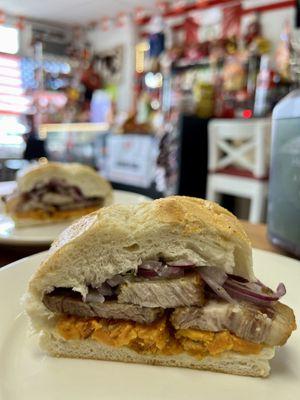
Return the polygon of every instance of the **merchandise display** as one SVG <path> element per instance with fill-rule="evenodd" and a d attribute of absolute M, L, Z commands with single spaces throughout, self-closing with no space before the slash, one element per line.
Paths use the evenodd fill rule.
<path fill-rule="evenodd" d="M 152 46 L 153 37 L 148 35 L 149 51 L 143 52 L 145 69 L 137 73 L 138 87 L 137 103 L 146 93 L 149 97 L 149 106 L 155 113 L 159 108 L 165 112 L 175 106 L 180 112 L 203 116 L 232 117 L 269 116 L 275 104 L 288 92 L 293 82 L 288 67 L 290 35 L 287 27 L 283 27 L 282 38 L 276 53 L 276 69 L 272 67 L 274 58 L 271 54 L 271 45 L 268 39 L 262 33 L 263 29 L 259 15 L 253 17 L 241 29 L 241 19 L 237 17 L 241 11 L 240 6 L 227 6 L 223 12 L 223 24 L 219 21 L 210 27 L 211 32 L 204 29 L 201 25 L 201 18 L 205 19 L 201 12 L 192 14 L 184 19 L 182 25 L 168 25 L 168 31 L 165 27 L 165 36 L 171 30 L 171 34 L 166 42 L 165 46 L 161 46 L 158 52 L 153 52 Z M 149 84 L 150 73 L 155 74 L 162 73 L 162 84 Z M 156 107 L 152 107 L 152 98 L 158 99 Z M 202 87 L 211 88 L 206 90 L 198 90 Z M 217 34 L 222 25 L 221 36 Z M 202 39 L 209 34 L 211 39 Z M 151 19 L 149 24 L 151 28 Z"/>

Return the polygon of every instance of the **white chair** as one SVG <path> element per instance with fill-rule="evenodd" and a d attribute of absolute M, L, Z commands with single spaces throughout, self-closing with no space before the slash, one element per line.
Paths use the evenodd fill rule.
<path fill-rule="evenodd" d="M 239 120 L 221 119 L 214 119 L 210 121 L 208 129 L 209 149 L 209 171 L 207 185 L 207 199 L 218 202 L 220 201 L 220 194 L 226 194 L 250 199 L 250 213 L 249 218 L 250 222 L 255 223 L 261 222 L 266 201 L 268 189 L 268 175 L 269 163 L 271 120 L 267 119 Z"/>

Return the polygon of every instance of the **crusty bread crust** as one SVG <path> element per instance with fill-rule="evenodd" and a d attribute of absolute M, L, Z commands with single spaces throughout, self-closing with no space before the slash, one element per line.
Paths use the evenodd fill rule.
<path fill-rule="evenodd" d="M 264 348 L 258 355 L 244 355 L 232 352 L 227 352 L 215 357 L 209 356 L 199 360 L 185 353 L 171 356 L 155 355 L 146 355 L 140 354 L 126 347 L 118 348 L 105 345 L 90 339 L 82 340 L 65 340 L 48 332 L 44 332 L 40 337 L 40 347 L 52 356 L 61 357 L 104 360 L 165 366 L 181 367 L 240 375 L 256 377 L 268 377 L 270 369 L 269 361 L 274 355 L 274 348 Z"/>
<path fill-rule="evenodd" d="M 27 169 L 22 170 L 18 175 L 17 180 L 17 187 L 19 192 L 21 193 L 30 191 L 37 183 L 46 182 L 53 178 L 65 180 L 69 185 L 73 185 L 80 188 L 85 197 L 100 197 L 105 198 L 112 190 L 110 183 L 105 180 L 102 176 L 89 166 L 76 163 L 69 163 L 47 162 L 32 166 Z"/>
<path fill-rule="evenodd" d="M 121 274 L 131 270 L 136 271 L 142 260 L 159 256 L 168 260 L 187 259 L 199 265 L 214 266 L 249 279 L 253 278 L 251 245 L 240 223 L 232 214 L 216 204 L 204 200 L 186 197 L 174 196 L 132 206 L 115 205 L 103 208 L 82 218 L 66 229 L 52 245 L 48 256 L 30 281 L 27 297 L 27 309 L 37 330 L 50 323 L 53 315 L 42 303 L 43 295 L 57 287 L 70 287 L 85 295 L 89 284 L 98 287 L 106 280 L 117 274 Z"/>

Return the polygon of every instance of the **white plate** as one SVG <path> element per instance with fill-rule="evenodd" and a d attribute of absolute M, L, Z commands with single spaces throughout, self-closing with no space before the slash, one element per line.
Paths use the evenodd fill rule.
<path fill-rule="evenodd" d="M 16 228 L 12 219 L 3 213 L 2 214 L 0 208 L 0 244 L 29 245 L 46 245 L 51 244 L 54 239 L 70 224 L 70 221 L 62 223 L 43 225 L 39 226 Z M 152 199 L 143 195 L 125 191 L 118 190 L 114 190 L 114 203 L 127 205 L 130 204 L 137 204 L 146 201 L 152 200 Z"/>
<path fill-rule="evenodd" d="M 296 331 L 285 346 L 277 350 L 276 357 L 271 361 L 272 371 L 268 379 L 243 377 L 177 368 L 160 367 L 88 360 L 58 359 L 44 355 L 38 348 L 36 338 L 27 336 L 27 320 L 20 305 L 20 298 L 25 290 L 27 281 L 47 253 L 41 253 L 13 263 L 0 271 L 0 400 L 7 400 L 100 400 L 114 400 L 118 399 L 127 400 L 197 400 L 201 399 L 214 400 L 296 400 L 300 398 L 300 331 Z M 284 281 L 287 288 L 287 294 L 284 301 L 294 309 L 298 317 L 300 312 L 300 262 L 295 260 L 262 251 L 254 250 L 255 271 L 261 280 L 272 287 L 276 287 L 278 282 Z"/>

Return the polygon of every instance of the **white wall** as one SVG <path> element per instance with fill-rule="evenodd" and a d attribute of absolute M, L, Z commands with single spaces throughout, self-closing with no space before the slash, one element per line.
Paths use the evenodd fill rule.
<path fill-rule="evenodd" d="M 260 14 L 260 20 L 261 22 L 263 35 L 271 42 L 272 48 L 272 53 L 274 53 L 278 44 L 282 32 L 286 21 L 290 21 L 289 22 L 292 28 L 294 27 L 295 19 L 295 9 L 292 7 L 280 9 L 264 12 Z M 242 22 L 242 30 L 246 26 L 248 21 L 252 18 L 251 14 L 244 16 Z"/>
<path fill-rule="evenodd" d="M 295 9 L 291 7 L 283 9 L 275 10 L 263 13 L 262 13 L 261 17 L 261 21 L 263 29 L 263 33 L 271 42 L 273 46 L 272 50 L 275 51 L 276 45 L 280 40 L 280 36 L 284 27 L 285 22 L 288 21 L 290 22 L 292 28 L 294 27 L 295 19 Z"/>
<path fill-rule="evenodd" d="M 117 105 L 119 111 L 126 111 L 128 112 L 132 110 L 133 106 L 134 92 L 133 94 L 134 86 L 135 64 L 135 54 L 136 34 L 133 22 L 127 21 L 125 27 L 114 27 L 107 31 L 102 31 L 99 27 L 89 33 L 89 39 L 95 52 L 110 49 L 119 45 L 123 45 L 123 64 L 122 79 L 119 86 Z"/>

